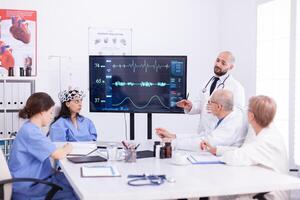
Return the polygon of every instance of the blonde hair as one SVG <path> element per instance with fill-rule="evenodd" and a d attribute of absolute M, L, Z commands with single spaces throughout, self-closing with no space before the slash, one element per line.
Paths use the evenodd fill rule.
<path fill-rule="evenodd" d="M 267 96 L 261 95 L 257 96 L 254 96 L 249 99 L 249 111 L 253 113 L 254 115 L 255 120 L 260 126 L 264 128 L 268 126 L 273 120 L 275 116 L 277 107 L 276 104 L 276 102 L 271 98 Z"/>

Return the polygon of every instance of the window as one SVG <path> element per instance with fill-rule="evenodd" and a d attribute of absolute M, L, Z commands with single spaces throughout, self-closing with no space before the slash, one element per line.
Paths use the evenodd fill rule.
<path fill-rule="evenodd" d="M 257 11 L 257 75 L 256 73 L 257 80 L 256 87 L 257 94 L 262 94 L 270 96 L 277 102 L 277 112 L 275 120 L 275 124 L 283 135 L 285 141 L 286 147 L 288 147 L 289 135 L 289 90 L 290 89 L 289 85 L 290 55 L 290 4 L 290 0 L 273 0 L 271 1 L 265 1 L 262 3 L 258 4 Z"/>
<path fill-rule="evenodd" d="M 295 41 L 296 46 L 295 47 L 295 119 L 294 144 L 293 142 L 294 150 L 294 155 L 293 155 L 295 162 L 296 165 L 300 166 L 300 23 L 300 0 L 297 0 L 296 4 L 297 4 L 296 8 L 296 12 L 295 29 L 296 29 L 295 33 L 296 33 L 295 37 L 296 43 Z"/>
<path fill-rule="evenodd" d="M 257 93 L 266 94 L 271 96 L 277 101 L 278 109 L 277 116 L 275 120 L 276 125 L 284 135 L 286 145 L 289 146 L 292 167 L 293 165 L 300 166 L 300 0 L 261 0 L 265 2 L 259 3 L 257 9 Z"/>

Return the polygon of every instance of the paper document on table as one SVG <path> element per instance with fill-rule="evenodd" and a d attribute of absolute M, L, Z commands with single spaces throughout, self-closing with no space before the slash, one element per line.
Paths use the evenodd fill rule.
<path fill-rule="evenodd" d="M 71 143 L 73 147 L 72 151 L 67 155 L 74 156 L 82 156 L 90 154 L 92 152 L 97 150 L 97 146 L 96 143 L 88 142 L 73 142 Z"/>
<path fill-rule="evenodd" d="M 93 166 L 82 166 L 81 169 L 81 176 L 84 177 L 117 177 L 121 176 L 121 175 L 118 170 L 115 166 L 109 166 L 95 165 Z"/>
<path fill-rule="evenodd" d="M 202 153 L 200 154 L 194 155 L 190 155 L 186 158 L 193 164 L 224 164 L 224 162 L 223 162 L 219 159 L 220 158 L 209 153 Z"/>

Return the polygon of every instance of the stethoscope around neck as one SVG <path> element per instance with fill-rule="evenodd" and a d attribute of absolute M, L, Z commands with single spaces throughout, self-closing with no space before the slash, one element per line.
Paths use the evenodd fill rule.
<path fill-rule="evenodd" d="M 207 82 L 205 86 L 202 90 L 202 93 L 206 93 L 207 89 L 208 86 L 215 77 L 216 76 L 212 76 L 208 82 Z M 226 80 L 229 78 L 230 74 L 226 75 L 228 76 L 223 80 L 223 82 L 218 84 L 217 89 L 221 88 L 224 89 Z"/>

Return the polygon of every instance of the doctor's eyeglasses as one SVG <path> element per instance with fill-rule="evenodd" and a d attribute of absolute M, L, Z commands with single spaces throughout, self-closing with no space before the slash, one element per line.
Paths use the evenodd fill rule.
<path fill-rule="evenodd" d="M 252 113 L 254 116 L 255 118 L 255 113 L 253 111 L 249 106 L 248 104 L 245 108 L 245 111 L 248 112 Z"/>
<path fill-rule="evenodd" d="M 217 102 L 212 100 L 208 100 L 208 104 L 220 104 Z"/>

